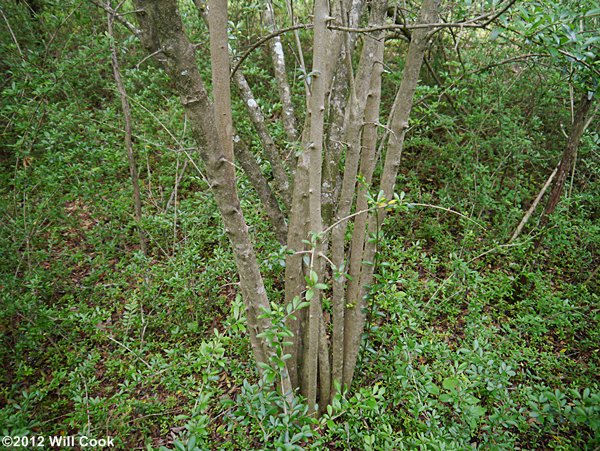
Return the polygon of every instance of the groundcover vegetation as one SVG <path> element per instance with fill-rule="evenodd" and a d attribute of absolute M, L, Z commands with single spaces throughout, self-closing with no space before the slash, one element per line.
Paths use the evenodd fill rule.
<path fill-rule="evenodd" d="M 234 253 L 173 81 L 124 23 L 137 25 L 134 5 L 124 2 L 109 34 L 106 20 L 116 3 L 49 1 L 4 2 L 0 7 L 1 127 L 0 156 L 0 326 L 2 333 L 0 381 L 0 430 L 5 437 L 112 437 L 116 449 L 591 449 L 600 447 L 599 316 L 600 175 L 594 89 L 598 86 L 598 39 L 582 23 L 597 25 L 599 10 L 583 5 L 536 3 L 538 9 L 511 5 L 504 14 L 476 29 L 449 27 L 431 37 L 416 90 L 392 201 L 381 197 L 376 184 L 357 179 L 368 192 L 370 210 L 390 210 L 375 235 L 374 275 L 365 298 L 366 321 L 352 383 L 313 412 L 302 395 L 286 398 L 271 362 L 259 371 L 253 353 Z M 335 270 L 317 280 L 307 271 L 306 289 L 292 306 L 284 302 L 286 259 L 292 250 L 281 245 L 250 179 L 236 164 L 237 188 L 270 303 L 271 328 L 263 333 L 285 362 L 288 318 L 307 308 L 317 288 L 327 325 L 333 316 L 330 288 Z M 274 144 L 294 158 L 303 153 L 301 142 L 290 142 L 282 121 L 283 109 L 266 42 L 254 46 L 272 31 L 264 14 L 266 2 L 242 0 L 229 3 L 229 43 L 252 87 Z M 312 28 L 291 26 L 312 21 L 312 2 L 274 2 L 276 28 L 295 28 L 280 35 L 288 60 L 287 73 L 299 125 L 310 106 L 303 101 L 311 77 L 297 61 L 313 58 Z M 510 238 L 567 149 L 579 103 L 593 102 L 557 207 L 545 216 L 550 187 L 517 238 Z M 387 120 L 405 65 L 408 44 L 401 30 L 390 29 L 385 37 L 378 153 L 386 153 Z M 180 2 L 179 11 L 198 54 L 198 69 L 211 91 L 208 32 L 197 2 Z M 274 171 L 238 91 L 232 89 L 233 125 L 270 181 Z M 141 197 L 142 217 L 137 219 L 126 146 L 122 101 L 111 66 L 111 50 L 115 51 L 131 111 L 132 141 Z M 401 24 L 419 11 L 420 5 L 389 1 L 385 22 Z M 441 5 L 441 18 L 472 17 L 481 5 L 461 2 Z M 365 7 L 358 25 L 366 28 L 371 3 Z M 343 64 L 358 68 L 358 53 Z M 147 250 L 140 247 L 140 230 L 144 232 Z M 374 182 L 383 177 L 381 168 L 375 168 Z M 342 150 L 340 173 L 346 164 Z"/>

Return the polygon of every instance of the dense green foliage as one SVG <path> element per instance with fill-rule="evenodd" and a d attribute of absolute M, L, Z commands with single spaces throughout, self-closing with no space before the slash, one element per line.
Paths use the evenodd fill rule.
<path fill-rule="evenodd" d="M 572 183 L 547 228 L 537 228 L 534 218 L 519 241 L 506 244 L 517 223 L 561 157 L 570 120 L 570 86 L 560 66 L 520 60 L 498 65 L 519 50 L 492 31 L 470 33 L 455 54 L 448 35 L 438 37 L 429 56 L 440 83 L 424 70 L 398 184 L 405 203 L 385 223 L 362 358 L 354 391 L 338 397 L 321 419 L 307 418 L 304 404 L 282 412 L 278 393 L 263 388 L 251 360 L 232 256 L 178 103 L 163 73 L 143 54 L 137 41 L 119 27 L 119 55 L 134 114 L 134 135 L 144 201 L 144 227 L 151 243 L 148 257 L 138 251 L 119 99 L 114 86 L 103 12 L 89 3 L 48 1 L 34 18 L 21 2 L 3 5 L 0 32 L 1 104 L 0 181 L 0 298 L 1 358 L 0 428 L 3 435 L 83 434 L 115 437 L 119 449 L 149 448 L 298 449 L 467 449 L 593 449 L 600 445 L 600 389 L 598 257 L 600 192 L 597 123 L 584 134 Z M 239 190 L 274 300 L 282 288 L 282 256 L 249 183 L 240 172 Z M 244 66 L 269 116 L 281 113 L 265 53 L 258 49 Z M 384 100 L 392 97 L 405 43 L 389 45 Z M 233 14 L 240 26 L 259 35 L 261 27 L 252 20 L 257 5 L 247 1 Z M 239 103 L 235 108 L 237 131 L 258 151 L 259 145 Z M 186 16 L 201 40 L 203 29 L 191 7 Z M 429 204 L 461 212 L 471 220 L 446 211 L 414 204 Z M 301 73 L 291 74 L 295 89 L 302 90 Z M 284 136 L 279 123 L 272 122 L 275 136 Z M 289 313 L 275 304 L 274 317 Z"/>

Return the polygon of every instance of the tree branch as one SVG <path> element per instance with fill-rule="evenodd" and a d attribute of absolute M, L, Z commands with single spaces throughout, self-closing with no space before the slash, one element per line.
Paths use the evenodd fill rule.
<path fill-rule="evenodd" d="M 139 38 L 141 31 L 137 28 L 131 23 L 122 17 L 126 13 L 120 14 L 117 11 L 117 10 L 110 7 L 95 0 L 89 0 L 92 4 L 102 9 L 111 15 L 115 20 L 119 22 L 123 25 L 132 33 Z M 137 11 L 131 11 L 134 12 L 139 12 Z"/>
<path fill-rule="evenodd" d="M 299 24 L 282 29 L 277 30 L 264 37 L 260 39 L 248 49 L 244 53 L 238 60 L 235 65 L 231 73 L 232 77 L 238 69 L 246 58 L 256 49 L 262 45 L 266 42 L 273 38 L 281 35 L 287 32 L 300 29 L 309 29 L 313 28 L 313 24 Z"/>

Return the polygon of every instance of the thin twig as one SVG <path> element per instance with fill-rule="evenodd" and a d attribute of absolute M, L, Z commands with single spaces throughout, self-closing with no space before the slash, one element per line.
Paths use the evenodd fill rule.
<path fill-rule="evenodd" d="M 0 13 L 4 19 L 4 21 L 5 21 L 10 34 L 14 42 L 21 59 L 25 61 L 25 58 L 17 39 L 9 22 L 8 19 L 4 13 L 2 9 L 0 9 Z"/>
<path fill-rule="evenodd" d="M 133 189 L 134 211 L 139 237 L 141 252 L 147 256 L 147 241 L 145 232 L 141 223 L 143 215 L 139 181 L 139 175 L 133 147 L 132 130 L 131 110 L 126 90 L 121 73 L 113 30 L 113 25 L 115 18 L 114 14 L 123 3 L 123 0 L 112 13 L 107 11 L 107 30 L 110 42 L 111 59 L 115 84 L 119 93 L 124 120 L 125 132 L 125 144 L 130 172 L 131 181 Z M 110 0 L 107 0 L 106 9 L 110 11 Z"/>
<path fill-rule="evenodd" d="M 479 227 L 485 230 L 485 227 L 480 224 L 474 220 L 463 214 L 454 210 L 447 208 L 435 205 L 430 204 L 418 203 L 407 203 L 408 208 L 409 207 L 414 206 L 420 206 L 432 208 L 441 210 L 458 215 L 469 221 L 473 223 Z"/>
<path fill-rule="evenodd" d="M 538 205 L 544 194 L 552 182 L 557 173 L 559 166 L 556 166 L 555 168 L 536 197 L 534 201 L 524 216 L 511 237 L 509 243 L 515 240 L 519 235 Z"/>
<path fill-rule="evenodd" d="M 583 65 L 588 69 L 592 71 L 596 76 L 600 77 L 600 71 L 597 70 L 592 66 L 585 61 L 575 55 L 572 54 L 566 51 L 559 49 L 557 49 L 558 52 L 564 56 L 573 60 Z"/>
<path fill-rule="evenodd" d="M 150 369 L 152 369 L 152 366 L 146 361 L 139 356 L 130 348 L 126 345 L 120 342 L 109 335 L 107 333 L 106 337 L 110 340 L 129 351 L 131 353 L 138 359 L 143 363 Z"/>
<path fill-rule="evenodd" d="M 478 255 L 467 262 L 468 263 L 470 263 L 488 254 L 499 250 L 505 248 L 520 246 L 521 246 L 532 240 L 537 236 L 535 235 L 527 239 L 527 240 L 515 243 L 502 244 L 488 250 Z"/>
<path fill-rule="evenodd" d="M 162 53 L 162 47 L 154 52 L 146 56 L 135 65 L 136 69 L 139 69 L 142 63 L 143 63 L 149 59 L 160 53 Z"/>
<path fill-rule="evenodd" d="M 365 209 L 341 218 L 333 223 L 322 232 L 320 234 L 325 235 L 331 230 L 341 223 L 348 220 L 353 218 L 354 217 L 368 212 L 372 210 L 374 210 L 378 208 L 387 208 L 390 206 L 388 205 L 385 206 Z"/>
<path fill-rule="evenodd" d="M 434 32 L 446 28 L 484 28 L 496 19 L 515 3 L 517 0 L 511 0 L 506 6 L 496 13 L 490 12 L 477 17 L 458 22 L 449 23 L 443 22 L 428 24 L 414 24 L 410 25 L 402 24 L 395 24 L 373 27 L 355 28 L 336 25 L 328 25 L 329 29 L 341 31 L 361 33 L 370 33 L 379 31 L 396 30 L 400 30 L 405 31 L 419 29 L 428 29 L 433 28 Z M 488 19 L 483 22 L 479 22 L 484 19 Z"/>
<path fill-rule="evenodd" d="M 313 28 L 313 24 L 299 24 L 292 26 L 275 31 L 264 37 L 260 39 L 247 50 L 244 53 L 238 60 L 235 65 L 231 73 L 231 78 L 235 74 L 244 60 L 256 49 L 272 38 L 276 37 L 287 32 L 296 30 L 301 29 L 309 29 Z"/>
<path fill-rule="evenodd" d="M 117 9 L 122 5 L 120 5 L 115 9 L 113 9 L 104 4 L 101 3 L 94 0 L 89 0 L 92 4 L 104 10 L 108 13 L 112 15 L 115 19 L 123 25 L 131 32 L 138 37 L 141 35 L 141 31 L 128 21 L 121 16 L 129 13 L 117 13 Z M 137 12 L 136 10 L 131 12 Z"/>

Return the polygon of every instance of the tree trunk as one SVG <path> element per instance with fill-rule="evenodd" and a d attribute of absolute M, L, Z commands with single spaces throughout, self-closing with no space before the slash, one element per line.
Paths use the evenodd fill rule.
<path fill-rule="evenodd" d="M 282 120 L 287 139 L 291 143 L 297 141 L 298 136 L 290 86 L 288 82 L 285 59 L 281 38 L 278 36 L 269 41 L 269 45 L 277 87 L 282 106 Z M 265 10 L 264 17 L 267 28 L 271 33 L 275 30 L 275 19 L 272 1 L 267 0 Z"/>
<path fill-rule="evenodd" d="M 593 102 L 593 98 L 588 97 L 587 93 L 584 93 L 574 119 L 572 130 L 569 136 L 567 146 L 563 154 L 549 199 L 544 211 L 542 221 L 542 225 L 547 224 L 549 215 L 553 213 L 560 200 L 563 192 L 566 179 L 573 165 L 582 136 L 585 131 L 587 120 L 587 116 L 591 108 Z"/>
<path fill-rule="evenodd" d="M 255 190 L 266 212 L 273 229 L 273 233 L 281 245 L 285 245 L 287 236 L 287 227 L 284 215 L 274 194 L 261 170 L 256 158 L 244 142 L 241 140 L 234 144 L 234 150 L 236 158 Z"/>
<path fill-rule="evenodd" d="M 314 14 L 313 61 L 307 81 L 306 116 L 302 133 L 302 150 L 294 166 L 286 245 L 293 252 L 286 257 L 285 280 L 285 303 L 292 303 L 298 296 L 309 300 L 309 308 L 295 313 L 296 319 L 289 319 L 287 325 L 293 334 L 282 385 L 289 399 L 296 387 L 306 397 L 310 413 L 325 409 L 339 383 L 349 386 L 352 380 L 365 324 L 365 294 L 373 275 L 373 267 L 363 262 L 373 260 L 376 249 L 366 233 L 375 233 L 385 217 L 385 211 L 367 216 L 369 189 L 378 157 L 376 150 L 383 65 L 384 30 L 375 31 L 363 36 L 361 57 L 354 75 L 350 56 L 341 62 L 338 58 L 344 38 L 344 33 L 328 29 L 328 23 L 339 22 L 352 4 L 356 23 L 362 0 L 316 0 Z M 233 128 L 229 95 L 229 57 L 227 53 L 226 0 L 211 0 L 209 9 L 213 79 L 215 106 L 209 99 L 196 65 L 193 47 L 185 35 L 175 0 L 136 0 L 143 42 L 151 53 L 156 52 L 180 96 L 206 167 L 206 174 L 233 248 L 247 311 L 249 335 L 257 362 L 269 364 L 273 349 L 258 336 L 272 326 L 269 318 L 261 318 L 263 309 L 268 311 L 269 303 L 236 191 L 232 149 Z M 406 130 L 421 66 L 431 32 L 429 27 L 415 28 L 406 59 L 403 79 L 397 94 L 389 127 L 391 131 L 380 187 L 388 199 L 392 198 Z M 274 197 L 254 160 L 245 161 L 252 154 L 236 145 L 236 154 L 250 179 L 262 180 L 257 189 L 273 223 L 283 225 L 275 231 L 282 244 L 285 225 L 281 210 L 271 211 Z M 344 119 L 326 134 L 325 115 L 334 74 L 337 64 L 343 64 L 350 83 L 344 109 L 331 110 L 331 117 L 340 122 L 339 113 L 344 110 Z M 234 77 L 269 158 L 275 161 L 280 156 L 267 130 L 264 119 L 254 106 L 256 102 L 242 74 Z M 323 315 L 322 292 L 331 278 L 325 262 L 338 271 L 349 267 L 350 277 L 333 280 L 333 323 Z M 369 25 L 376 28 L 384 23 L 388 0 L 372 0 Z M 421 24 L 435 23 L 439 0 L 425 0 L 418 19 Z M 274 168 L 274 182 L 285 197 L 287 176 L 283 167 Z M 328 153 L 326 137 L 337 134 L 344 143 L 344 151 Z M 323 210 L 323 192 L 333 194 L 330 212 Z M 351 243 L 346 240 L 347 222 L 354 217 L 355 221 Z M 345 172 L 337 176 L 334 169 L 343 153 Z M 324 231 L 323 216 L 336 223 Z M 352 40 L 346 36 L 346 52 L 352 52 Z M 332 344 L 328 335 L 333 330 Z M 362 183 L 356 186 L 359 174 Z"/>
<path fill-rule="evenodd" d="M 327 86 L 327 66 L 329 54 L 327 46 L 332 32 L 327 30 L 327 22 L 329 14 L 328 0 L 316 0 L 315 4 L 313 61 L 310 85 L 310 97 L 308 102 L 310 119 L 308 141 L 303 144 L 303 153 L 301 157 L 308 169 L 308 197 L 309 233 L 316 237 L 322 230 L 321 201 L 321 178 L 324 126 L 325 97 Z M 309 412 L 314 412 L 317 396 L 317 381 L 319 338 L 319 327 L 322 320 L 321 297 L 320 289 L 314 288 L 309 307 L 306 342 L 303 358 L 303 371 L 304 393 L 307 398 Z M 319 238 L 312 242 L 314 247 L 310 264 L 310 274 L 322 274 L 321 268 L 322 264 L 320 255 L 321 245 Z"/>
<path fill-rule="evenodd" d="M 238 139 L 234 145 L 234 153 L 237 159 L 257 193 L 266 211 L 278 241 L 284 246 L 287 234 L 287 227 L 284 216 L 276 197 L 265 177 L 254 155 L 242 141 Z M 274 182 L 277 189 L 282 196 L 284 204 L 289 209 L 289 182 L 282 163 L 282 159 L 267 129 L 262 112 L 256 101 L 244 75 L 238 69 L 233 77 L 254 126 L 264 147 L 267 157 L 271 164 L 274 176 Z M 210 28 L 208 9 L 204 0 L 194 0 L 195 5 L 201 17 Z"/>
<path fill-rule="evenodd" d="M 324 153 L 323 172 L 323 220 L 325 226 L 329 226 L 333 221 L 335 213 L 335 201 L 338 197 L 341 185 L 340 168 L 340 160 L 344 145 L 343 141 L 345 112 L 348 101 L 350 73 L 351 68 L 347 62 L 351 57 L 358 37 L 358 33 L 352 33 L 347 38 L 344 45 L 342 45 L 328 101 L 328 109 L 327 113 L 329 125 Z M 351 4 L 347 1 L 345 5 L 351 7 L 346 20 L 342 11 L 342 24 L 349 27 L 358 27 L 364 4 L 364 0 L 352 0 Z"/>
<path fill-rule="evenodd" d="M 387 152 L 380 184 L 380 189 L 387 199 L 392 199 L 397 175 L 402 153 L 404 141 L 420 71 L 428 44 L 430 33 L 429 28 L 418 28 L 413 33 L 406 59 L 402 81 L 395 100 L 393 108 L 395 112 L 390 125 L 391 131 Z M 366 305 L 365 296 L 372 281 L 374 268 L 372 264 L 362 264 L 360 278 L 355 278 L 350 281 L 348 289 L 350 293 L 361 293 L 351 300 L 348 296 L 346 301 L 349 306 L 345 312 L 344 357 L 343 383 L 347 386 L 351 385 L 357 360 L 366 319 Z M 424 0 L 419 16 L 419 24 L 436 23 L 439 0 Z M 380 209 L 369 218 L 367 229 L 369 235 L 379 233 L 378 228 L 385 218 L 385 209 Z M 374 240 L 366 243 L 362 261 L 373 262 L 377 248 Z"/>
<path fill-rule="evenodd" d="M 235 183 L 235 174 L 232 157 L 227 143 L 221 142 L 221 134 L 217 128 L 215 117 L 215 110 L 202 81 L 196 62 L 194 48 L 185 34 L 175 0 L 136 0 L 135 3 L 143 36 L 142 42 L 156 47 L 148 47 L 149 52 L 153 53 L 160 49 L 165 69 L 181 98 L 181 102 L 190 121 L 193 136 L 199 145 L 201 155 L 205 164 L 206 175 L 225 226 L 225 230 L 232 244 L 237 269 L 240 279 L 240 285 L 246 308 L 249 333 L 256 362 L 269 364 L 269 357 L 272 353 L 270 346 L 257 335 L 272 327 L 270 319 L 262 317 L 263 312 L 270 309 L 262 277 L 246 223 L 242 213 Z M 292 395 L 292 388 L 286 371 L 282 375 L 282 389 L 289 399 Z"/>
<path fill-rule="evenodd" d="M 319 239 L 314 250 L 304 244 L 310 233 L 319 234 L 323 229 L 322 214 L 322 166 L 324 147 L 324 126 L 325 100 L 330 89 L 341 41 L 340 33 L 327 30 L 327 24 L 331 19 L 327 2 L 319 0 L 315 5 L 315 21 L 313 43 L 314 53 L 310 79 L 310 83 L 307 87 L 307 111 L 302 138 L 302 152 L 298 159 L 294 174 L 293 191 L 289 221 L 287 247 L 297 253 L 288 256 L 286 262 L 285 285 L 285 299 L 288 304 L 297 296 L 301 296 L 306 287 L 305 270 L 300 252 L 312 252 L 315 257 L 311 269 L 319 276 L 319 283 L 324 282 L 323 263 L 320 255 L 324 245 Z M 316 385 L 319 355 L 326 355 L 322 350 L 328 343 L 319 343 L 320 329 L 319 324 L 322 320 L 321 298 L 320 290 L 316 289 L 308 312 L 300 312 L 296 320 L 289 320 L 288 326 L 294 335 L 290 351 L 291 357 L 287 362 L 292 381 L 296 380 L 302 394 L 308 398 L 309 408 L 314 409 L 318 389 Z M 340 9 L 337 2 L 332 6 L 334 16 L 338 18 Z"/>
<path fill-rule="evenodd" d="M 373 82 L 373 76 L 381 77 L 384 41 L 383 39 L 384 31 L 365 37 L 357 74 L 351 87 L 346 111 L 343 139 L 346 144 L 346 162 L 335 219 L 338 224 L 332 229 L 332 263 L 339 268 L 344 262 L 346 243 L 345 238 L 348 222 L 345 218 L 350 214 L 355 194 L 357 176 L 361 159 L 361 145 L 360 134 L 363 129 L 366 105 L 373 94 L 370 89 Z M 344 317 L 347 300 L 345 293 L 346 278 L 341 276 L 333 280 L 333 296 L 332 300 L 333 310 L 333 386 L 342 382 L 343 365 Z M 382 25 L 387 11 L 387 0 L 372 2 L 369 26 L 376 27 Z M 360 259 L 362 248 L 354 254 Z M 360 221 L 364 218 L 358 217 L 355 223 L 360 225 Z M 370 181 L 371 173 L 366 176 Z"/>

